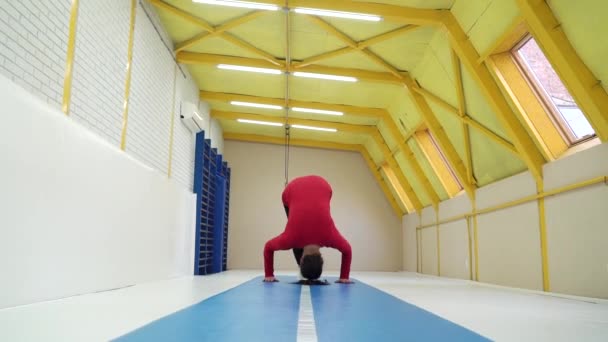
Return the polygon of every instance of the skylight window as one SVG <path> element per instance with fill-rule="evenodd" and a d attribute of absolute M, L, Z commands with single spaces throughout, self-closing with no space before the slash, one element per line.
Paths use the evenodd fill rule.
<path fill-rule="evenodd" d="M 527 36 L 523 41 L 514 47 L 513 54 L 528 80 L 531 84 L 566 138 L 570 145 L 595 137 L 596 134 L 583 113 L 545 56 L 535 40 L 531 36 Z"/>

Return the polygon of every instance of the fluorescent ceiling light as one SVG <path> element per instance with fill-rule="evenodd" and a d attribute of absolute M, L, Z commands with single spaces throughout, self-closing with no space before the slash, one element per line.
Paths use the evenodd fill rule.
<path fill-rule="evenodd" d="M 273 109 L 281 110 L 283 107 L 276 105 L 263 104 L 246 102 L 236 101 L 231 101 L 230 104 L 240 106 L 244 106 L 260 108 Z"/>
<path fill-rule="evenodd" d="M 275 11 L 279 9 L 279 6 L 276 5 L 259 3 L 241 1 L 221 0 L 193 0 L 194 2 L 215 5 L 228 6 L 230 7 L 247 8 L 265 10 Z"/>
<path fill-rule="evenodd" d="M 243 119 L 237 119 L 238 122 L 245 123 L 257 124 L 261 125 L 276 126 L 283 126 L 283 124 L 281 123 L 270 122 L 262 121 L 251 120 Z"/>
<path fill-rule="evenodd" d="M 284 73 L 281 70 L 264 68 L 252 67 L 245 66 L 231 65 L 223 64 L 219 64 L 218 67 L 220 69 L 233 70 L 244 71 L 261 73 L 272 74 L 280 74 Z"/>
<path fill-rule="evenodd" d="M 332 115 L 336 115 L 340 116 L 343 115 L 343 112 L 326 110 L 314 109 L 296 107 L 292 107 L 291 110 L 297 112 L 313 113 L 320 114 Z"/>
<path fill-rule="evenodd" d="M 329 128 L 325 128 L 309 126 L 299 125 L 291 125 L 290 127 L 303 129 L 312 130 L 324 131 L 331 132 L 337 132 L 337 129 Z"/>
<path fill-rule="evenodd" d="M 373 21 L 377 22 L 382 20 L 381 16 L 373 15 L 356 13 L 325 10 L 306 8 L 296 8 L 294 11 L 301 14 L 306 14 L 322 16 L 326 16 L 343 18 L 369 21 Z"/>
<path fill-rule="evenodd" d="M 324 79 L 341 81 L 350 82 L 357 82 L 357 78 L 353 77 L 343 76 L 332 75 L 322 74 L 313 73 L 301 72 L 294 72 L 294 76 L 311 78 Z"/>

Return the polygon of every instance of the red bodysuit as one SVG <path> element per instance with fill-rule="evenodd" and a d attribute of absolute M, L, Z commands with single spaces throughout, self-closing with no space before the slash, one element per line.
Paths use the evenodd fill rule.
<path fill-rule="evenodd" d="M 264 249 L 264 257 L 265 277 L 274 277 L 273 261 L 274 251 L 279 250 L 286 250 L 294 248 L 302 248 L 307 245 L 313 244 L 338 249 L 342 254 L 340 278 L 348 280 L 352 255 L 350 244 L 339 232 L 335 226 L 330 211 L 330 202 L 332 195 L 331 185 L 324 179 L 318 176 L 307 176 L 297 178 L 288 184 L 282 195 L 283 205 L 288 208 L 288 222 L 283 233 L 267 242 Z"/>

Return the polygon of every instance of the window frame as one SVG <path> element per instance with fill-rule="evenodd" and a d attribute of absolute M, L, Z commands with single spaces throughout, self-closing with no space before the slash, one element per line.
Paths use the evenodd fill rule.
<path fill-rule="evenodd" d="M 534 38 L 528 31 L 509 51 L 514 61 L 516 66 L 532 89 L 534 94 L 539 100 L 549 117 L 569 148 L 589 141 L 597 138 L 597 134 L 594 130 L 594 133 L 577 139 L 557 107 L 549 97 L 549 95 L 525 59 L 519 51 L 524 45 Z M 583 111 L 576 101 L 574 100 L 579 110 Z M 550 65 L 554 72 L 557 73 L 551 64 Z M 562 84 L 565 84 L 558 75 Z M 585 115 L 585 120 L 588 120 Z M 571 92 L 566 88 L 569 93 Z"/>

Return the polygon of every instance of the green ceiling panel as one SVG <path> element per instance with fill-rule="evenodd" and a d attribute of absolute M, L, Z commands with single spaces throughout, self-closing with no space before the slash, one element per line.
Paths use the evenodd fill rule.
<path fill-rule="evenodd" d="M 254 94 L 258 96 L 284 98 L 284 78 L 276 75 L 269 75 L 248 73 L 245 78 L 241 72 L 217 69 L 214 65 L 202 65 L 195 68 L 190 68 L 190 71 L 202 91 L 222 92 L 246 94 Z"/>
<path fill-rule="evenodd" d="M 466 68 L 462 68 L 462 76 L 464 89 L 467 114 L 491 130 L 495 133 L 508 140 L 510 140 L 498 118 L 490 106 L 489 102 L 483 95 L 481 90 L 478 85 L 473 79 Z"/>
<path fill-rule="evenodd" d="M 519 9 L 514 0 L 506 1 L 500 1 L 494 0 L 469 32 L 469 36 L 472 43 L 480 54 L 486 51 L 505 31 L 509 27 L 513 21 L 520 13 Z"/>
<path fill-rule="evenodd" d="M 192 52 L 212 54 L 223 55 L 235 56 L 258 59 L 260 56 L 252 52 L 246 50 L 222 38 L 218 37 L 213 37 L 200 42 L 195 44 L 188 48 L 187 51 Z"/>
<path fill-rule="evenodd" d="M 322 19 L 337 29 L 351 38 L 355 41 L 359 41 L 367 39 L 402 26 L 403 25 L 384 21 L 379 22 L 361 21 L 337 18 L 324 17 Z"/>
<path fill-rule="evenodd" d="M 392 116 L 397 119 L 398 126 L 404 130 L 404 132 L 409 133 L 413 129 L 420 123 L 421 119 L 420 115 L 416 109 L 412 101 L 409 93 L 406 89 L 402 88 L 399 93 L 395 100 L 388 109 Z M 400 118 L 405 128 L 403 128 L 399 120 Z"/>
<path fill-rule="evenodd" d="M 461 122 L 455 115 L 450 113 L 445 109 L 431 102 L 429 104 L 435 115 L 438 120 L 446 133 L 450 141 L 456 150 L 461 160 L 465 160 L 465 151 L 464 138 L 462 130 Z"/>
<path fill-rule="evenodd" d="M 318 64 L 326 66 L 345 68 L 361 69 L 380 72 L 389 72 L 384 67 L 380 65 L 373 62 L 369 57 L 365 56 L 362 52 L 358 51 L 353 51 L 328 59 L 319 62 Z"/>
<path fill-rule="evenodd" d="M 478 19 L 486 10 L 493 0 L 457 0 L 452 7 L 451 11 L 457 20 L 460 24 L 464 31 L 468 33 L 470 29 L 474 26 Z M 497 0 L 500 1 L 515 1 L 513 0 Z"/>
<path fill-rule="evenodd" d="M 552 0 L 548 0 L 549 5 L 573 47 L 577 52 L 579 56 L 590 69 L 596 78 L 600 80 L 603 87 L 608 92 L 608 51 L 608 45 L 606 42 L 606 33 L 608 33 L 608 20 L 606 20 L 606 13 L 608 13 L 608 1 L 602 0 L 578 0 L 574 1 Z"/>
<path fill-rule="evenodd" d="M 428 49 L 424 60 L 414 71 L 414 76 L 422 88 L 427 90 L 456 107 L 458 103 L 455 85 L 451 78 L 453 74 L 449 68 L 449 64 L 444 66 L 439 60 L 433 50 L 434 49 Z M 433 102 L 429 99 L 427 99 L 428 103 Z"/>
<path fill-rule="evenodd" d="M 430 27 L 421 27 L 380 43 L 372 45 L 369 49 L 373 52 L 379 55 L 384 56 L 386 61 L 400 70 L 406 71 L 411 70 L 419 63 L 422 58 L 431 38 L 436 30 L 436 28 Z"/>
<path fill-rule="evenodd" d="M 479 186 L 483 186 L 493 182 L 521 172 L 527 169 L 525 165 L 520 159 L 514 157 L 511 153 L 501 146 L 486 138 L 478 132 L 472 130 L 470 134 L 471 138 L 474 174 L 477 180 Z"/>

